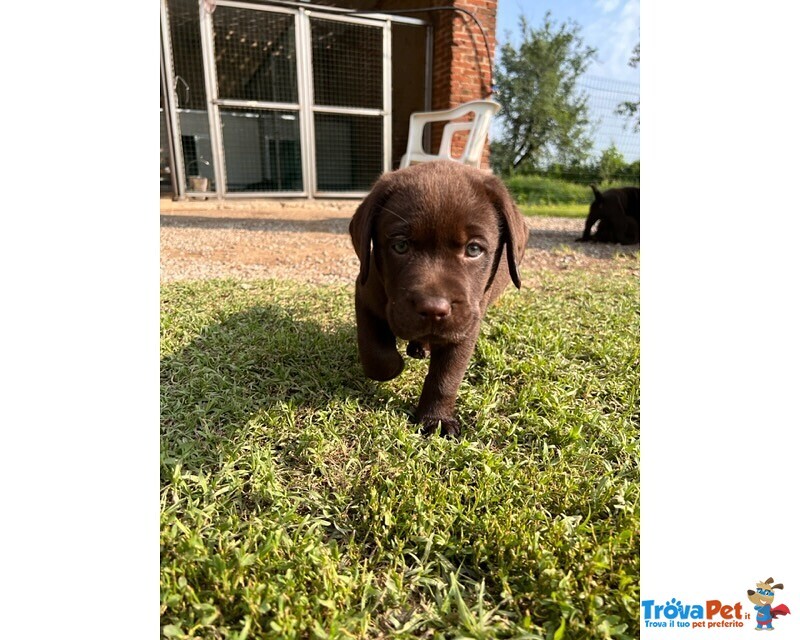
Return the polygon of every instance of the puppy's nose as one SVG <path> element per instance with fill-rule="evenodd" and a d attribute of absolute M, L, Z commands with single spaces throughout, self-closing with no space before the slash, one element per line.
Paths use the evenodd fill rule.
<path fill-rule="evenodd" d="M 435 297 L 434 296 L 417 298 L 414 305 L 416 312 L 428 320 L 441 320 L 449 316 L 451 312 L 451 304 L 447 299 L 440 297 Z"/>

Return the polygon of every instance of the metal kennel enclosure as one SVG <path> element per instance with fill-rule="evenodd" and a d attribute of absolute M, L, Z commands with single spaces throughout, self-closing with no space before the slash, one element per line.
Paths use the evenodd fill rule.
<path fill-rule="evenodd" d="M 355 15 L 348 11 L 297 3 L 244 2 L 224 0 L 161 0 L 161 185 L 176 197 L 362 197 L 380 174 L 396 167 L 404 150 L 410 113 L 431 108 L 431 27 L 422 20 L 383 14 Z"/>

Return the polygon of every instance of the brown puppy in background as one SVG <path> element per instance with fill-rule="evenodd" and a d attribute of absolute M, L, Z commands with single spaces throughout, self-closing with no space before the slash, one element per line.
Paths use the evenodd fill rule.
<path fill-rule="evenodd" d="M 627 187 L 611 189 L 600 192 L 595 185 L 590 185 L 596 199 L 591 203 L 589 213 L 586 220 L 583 235 L 575 240 L 579 242 L 604 242 L 626 244 L 636 244 L 640 242 L 640 189 L 636 187 Z M 597 229 L 592 235 L 592 227 L 599 221 Z"/>
<path fill-rule="evenodd" d="M 482 319 L 489 304 L 497 298 L 511 280 L 520 288 L 518 268 L 527 241 L 528 229 L 500 178 L 456 162 L 443 161 L 416 165 L 383 175 L 354 214 L 349 229 L 360 264 L 355 297 L 359 357 L 367 377 L 381 381 L 392 379 L 401 373 L 405 363 L 397 349 L 396 338 L 409 341 L 407 355 L 420 358 L 430 353 L 431 361 L 414 417 L 426 435 L 441 427 L 441 435 L 460 435 L 460 425 L 454 414 L 457 390 L 462 381 L 477 340 Z"/>

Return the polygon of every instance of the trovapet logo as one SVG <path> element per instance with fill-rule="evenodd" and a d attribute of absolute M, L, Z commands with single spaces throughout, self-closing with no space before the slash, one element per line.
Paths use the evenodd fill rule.
<path fill-rule="evenodd" d="M 754 606 L 754 614 L 750 612 L 751 607 L 740 602 L 727 602 L 717 599 L 686 603 L 676 598 L 672 598 L 661 603 L 654 600 L 645 600 L 641 603 L 644 628 L 726 629 L 741 628 L 755 624 L 754 628 L 758 630 L 774 630 L 773 622 L 777 617 L 792 613 L 786 605 L 773 606 L 775 591 L 784 589 L 782 582 L 774 585 L 772 577 L 762 582 L 756 582 L 756 589 L 747 589 L 747 598 Z"/>
<path fill-rule="evenodd" d="M 659 627 L 706 628 L 743 627 L 750 614 L 742 611 L 743 603 L 725 604 L 719 600 L 707 600 L 702 604 L 696 603 L 686 604 L 675 598 L 658 605 L 654 600 L 647 600 L 642 602 L 644 622 L 646 628 Z"/>

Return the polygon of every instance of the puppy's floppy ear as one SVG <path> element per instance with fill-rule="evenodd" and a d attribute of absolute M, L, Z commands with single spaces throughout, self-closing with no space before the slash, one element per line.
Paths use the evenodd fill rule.
<path fill-rule="evenodd" d="M 591 184 L 590 186 L 594 194 L 595 200 L 597 202 L 602 202 L 604 198 L 603 195 L 594 184 Z"/>
<path fill-rule="evenodd" d="M 505 244 L 509 272 L 513 283 L 519 289 L 521 285 L 517 264 L 521 261 L 527 242 L 529 231 L 522 216 L 518 211 L 504 183 L 496 176 L 487 174 L 484 179 L 484 186 L 491 202 L 500 215 L 503 223 L 501 242 Z"/>
<path fill-rule="evenodd" d="M 378 179 L 370 192 L 357 209 L 350 222 L 349 230 L 355 251 L 359 258 L 360 263 L 359 280 L 362 285 L 366 283 L 369 273 L 371 247 L 374 223 L 378 213 L 391 195 L 391 180 L 387 174 Z"/>

